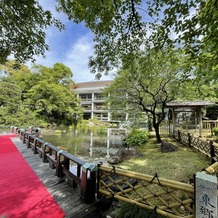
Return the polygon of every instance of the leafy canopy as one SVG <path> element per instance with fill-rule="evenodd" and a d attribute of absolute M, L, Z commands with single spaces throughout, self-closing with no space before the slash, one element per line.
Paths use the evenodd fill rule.
<path fill-rule="evenodd" d="M 98 0 L 94 1 L 80 0 L 59 0 L 59 9 L 65 12 L 69 18 L 78 23 L 85 22 L 86 26 L 91 29 L 95 36 L 95 53 L 90 59 L 90 63 L 91 71 L 100 77 L 102 72 L 107 73 L 115 66 L 121 66 L 123 62 L 130 62 L 133 55 L 140 53 L 141 49 L 147 49 L 154 48 L 158 50 L 166 46 L 175 47 L 181 47 L 185 50 L 194 65 L 197 61 L 202 67 L 206 63 L 210 70 L 207 73 L 217 72 L 218 64 L 217 57 L 218 53 L 218 44 L 217 40 L 218 34 L 217 26 L 218 12 L 218 2 L 215 0 L 190 0 L 186 1 L 164 0 L 154 0 L 150 1 L 140 0 L 132 0 L 124 1 L 120 0 L 112 1 L 106 1 Z M 201 69 L 196 72 L 201 74 Z"/>
<path fill-rule="evenodd" d="M 5 122 L 11 124 L 17 123 L 20 125 L 26 125 L 32 122 L 32 126 L 38 123 L 44 123 L 42 124 L 51 123 L 70 125 L 77 122 L 82 112 L 81 107 L 79 106 L 76 94 L 71 91 L 69 85 L 73 83 L 72 78 L 73 74 L 69 68 L 60 63 L 56 63 L 53 67 L 49 68 L 41 65 L 35 65 L 31 71 L 25 66 L 14 61 L 5 62 L 5 65 L 0 65 L 0 70 L 1 74 L 0 81 L 0 123 L 1 121 L 1 117 L 5 117 Z"/>
<path fill-rule="evenodd" d="M 110 109 L 113 115 L 119 116 L 123 114 L 128 113 L 130 117 L 136 117 L 137 113 L 145 112 L 151 121 L 156 133 L 156 137 L 158 142 L 160 141 L 159 126 L 166 116 L 165 108 L 166 110 L 166 104 L 171 101 L 176 99 L 181 94 L 180 90 L 183 89 L 182 83 L 183 77 L 181 52 L 180 54 L 172 50 L 168 50 L 157 52 L 154 50 L 147 53 L 143 54 L 135 59 L 128 65 L 126 65 L 119 71 L 117 76 L 111 86 L 105 91 L 108 92 Z"/>
<path fill-rule="evenodd" d="M 5 77 L 1 78 L 0 79 L 0 109 L 4 111 L 4 108 L 7 107 L 7 109 L 8 113 L 12 113 L 16 112 L 18 108 L 21 103 L 21 97 L 22 91 L 20 87 L 15 83 L 13 79 L 9 78 L 3 78 Z"/>
<path fill-rule="evenodd" d="M 35 65 L 32 75 L 30 78 L 29 83 L 31 86 L 29 90 L 26 90 L 27 98 L 26 104 L 34 111 L 36 111 L 39 117 L 43 117 L 46 122 L 52 123 L 69 125 L 77 121 L 76 119 L 76 115 L 79 117 L 81 114 L 81 108 L 78 104 L 78 100 L 76 94 L 70 90 L 69 84 L 73 82 L 72 78 L 73 74 L 69 68 L 64 65 L 60 63 L 56 63 L 50 68 L 40 65 Z"/>
<path fill-rule="evenodd" d="M 12 0 L 1 0 L 0 5 L 0 30 L 1 34 L 0 39 L 0 64 L 5 63 L 9 55 L 13 55 L 16 60 L 22 62 L 29 60 L 34 60 L 33 55 L 44 55 L 45 50 L 48 50 L 48 46 L 45 42 L 45 29 L 49 26 L 53 25 L 60 29 L 59 30 L 63 29 L 63 25 L 57 19 L 53 18 L 50 11 L 44 11 L 36 0 L 18 0 L 20 1 Z"/>

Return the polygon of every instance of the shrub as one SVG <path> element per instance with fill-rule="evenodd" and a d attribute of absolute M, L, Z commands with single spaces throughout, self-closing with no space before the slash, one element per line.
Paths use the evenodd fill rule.
<path fill-rule="evenodd" d="M 148 139 L 149 136 L 148 131 L 142 130 L 134 130 L 127 136 L 126 141 L 127 146 L 140 146 L 144 144 Z"/>
<path fill-rule="evenodd" d="M 218 136 L 218 127 L 215 127 L 213 130 L 215 136 Z"/>
<path fill-rule="evenodd" d="M 106 127 L 104 125 L 100 125 L 99 128 L 99 133 L 102 135 L 106 133 Z"/>

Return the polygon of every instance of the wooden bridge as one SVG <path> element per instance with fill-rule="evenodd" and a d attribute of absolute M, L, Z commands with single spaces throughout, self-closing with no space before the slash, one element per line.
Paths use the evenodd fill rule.
<path fill-rule="evenodd" d="M 15 144 L 29 164 L 42 181 L 57 202 L 64 211 L 67 217 L 84 217 L 89 213 L 96 210 L 99 200 L 104 196 L 133 204 L 143 208 L 153 210 L 157 213 L 165 216 L 175 218 L 184 217 L 188 218 L 195 217 L 195 189 L 194 184 L 190 184 L 159 178 L 158 175 L 153 176 L 145 175 L 116 168 L 112 166 L 96 165 L 86 162 L 78 158 L 30 133 L 22 129 L 12 127 L 10 130 L 18 135 L 18 139 L 13 140 Z M 216 162 L 204 171 L 213 174 L 217 172 L 218 166 L 218 162 Z M 216 149 L 215 155 L 218 154 Z"/>
<path fill-rule="evenodd" d="M 77 218 L 81 218 L 95 211 L 96 207 L 92 204 L 88 204 L 84 202 L 84 201 L 81 197 L 80 189 L 72 186 L 68 185 L 64 178 L 55 176 L 56 174 L 56 170 L 48 164 L 42 162 L 38 155 L 34 155 L 32 149 L 27 149 L 26 145 L 22 143 L 22 141 L 18 138 L 11 139 L 24 158 L 39 178 L 58 204 L 66 214 L 66 218 L 74 217 Z"/>

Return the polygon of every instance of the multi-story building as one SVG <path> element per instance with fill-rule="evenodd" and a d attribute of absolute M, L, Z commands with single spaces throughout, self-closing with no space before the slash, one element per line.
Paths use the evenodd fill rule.
<path fill-rule="evenodd" d="M 76 93 L 81 100 L 81 106 L 82 106 L 84 110 L 83 117 L 85 119 L 91 119 L 96 118 L 101 121 L 110 121 L 111 119 L 110 113 L 107 109 L 105 105 L 105 98 L 102 94 L 102 91 L 104 88 L 112 83 L 112 80 L 108 81 L 100 81 L 90 82 L 76 83 L 74 87 L 73 88 Z"/>

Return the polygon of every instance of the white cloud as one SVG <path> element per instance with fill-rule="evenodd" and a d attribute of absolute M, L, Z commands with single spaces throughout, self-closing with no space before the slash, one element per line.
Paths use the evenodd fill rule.
<path fill-rule="evenodd" d="M 45 10 L 50 10 L 55 17 L 65 24 L 66 28 L 61 33 L 57 28 L 53 27 L 49 27 L 46 31 L 46 42 L 49 46 L 50 50 L 45 53 L 46 59 L 41 56 L 35 57 L 36 61 L 35 63 L 43 65 L 48 67 L 52 67 L 55 63 L 59 62 L 62 63 L 71 69 L 73 73 L 73 80 L 76 82 L 80 82 L 95 81 L 95 75 L 91 74 L 88 65 L 89 58 L 93 53 L 93 38 L 91 32 L 82 24 L 76 24 L 68 20 L 66 16 L 62 13 L 55 12 L 55 0 L 49 0 L 45 1 L 41 0 L 39 2 Z M 111 80 L 113 77 L 106 76 L 102 76 L 101 80 Z M 32 63 L 28 62 L 27 65 L 31 68 Z"/>
<path fill-rule="evenodd" d="M 95 80 L 95 75 L 90 73 L 90 71 L 88 68 L 88 64 L 89 58 L 93 53 L 93 43 L 91 34 L 86 34 L 80 38 L 74 43 L 72 45 L 71 49 L 67 52 L 66 57 L 66 61 L 63 62 L 64 64 L 72 69 L 74 75 L 73 80 L 77 81 L 75 82 L 80 82 L 91 81 Z M 101 80 L 108 80 L 112 79 L 111 77 L 107 76 L 102 76 Z"/>
<path fill-rule="evenodd" d="M 41 56 L 35 57 L 36 61 L 35 64 L 40 64 L 44 66 L 51 67 L 56 63 L 58 62 L 62 63 L 71 69 L 73 73 L 73 80 L 76 82 L 81 82 L 94 81 L 95 79 L 95 75 L 91 73 L 90 74 L 90 69 L 88 68 L 88 64 L 89 58 L 93 53 L 93 44 L 92 37 L 90 33 L 84 35 L 68 44 L 68 49 L 63 50 L 59 52 L 62 48 L 63 49 L 60 45 L 55 47 L 54 45 L 49 49 L 51 50 L 46 52 L 46 59 Z M 113 78 L 110 76 L 102 76 L 101 80 L 110 80 Z M 30 67 L 32 66 L 32 65 L 31 61 L 26 64 Z M 48 43 L 53 44 L 54 42 L 50 39 Z M 63 42 L 64 42 L 65 38 L 62 38 Z"/>

